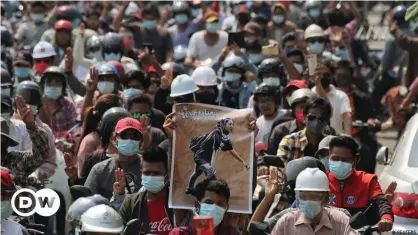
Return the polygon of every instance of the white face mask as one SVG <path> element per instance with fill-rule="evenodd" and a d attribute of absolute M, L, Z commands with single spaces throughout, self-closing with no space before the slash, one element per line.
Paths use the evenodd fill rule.
<path fill-rule="evenodd" d="M 100 81 L 102 82 L 98 82 L 97 89 L 98 89 L 100 93 L 104 94 L 108 94 L 112 93 L 115 89 L 115 86 L 114 82 L 110 82 Z"/>

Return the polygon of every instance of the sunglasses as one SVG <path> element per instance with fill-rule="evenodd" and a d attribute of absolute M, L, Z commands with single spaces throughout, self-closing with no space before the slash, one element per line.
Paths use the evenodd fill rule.
<path fill-rule="evenodd" d="M 314 38 L 312 39 L 308 39 L 308 43 L 313 43 L 317 42 L 321 43 L 325 42 L 325 39 L 321 38 Z"/>
<path fill-rule="evenodd" d="M 141 134 L 138 132 L 131 133 L 127 132 L 129 133 L 122 133 L 124 132 L 120 133 L 119 138 L 124 140 L 131 139 L 129 140 L 134 140 L 138 141 L 141 140 Z"/>
<path fill-rule="evenodd" d="M 53 62 L 52 58 L 40 58 L 38 59 L 33 59 L 35 60 L 35 64 L 36 63 L 44 62 L 49 64 Z"/>
<path fill-rule="evenodd" d="M 139 112 L 135 112 L 132 114 L 133 118 L 138 119 L 142 116 L 144 116 L 148 118 L 150 118 L 152 114 L 151 112 L 145 112 L 143 113 Z"/>
<path fill-rule="evenodd" d="M 317 120 L 323 122 L 325 121 L 324 117 L 320 116 L 308 115 L 307 116 L 308 121 L 312 121 Z"/>

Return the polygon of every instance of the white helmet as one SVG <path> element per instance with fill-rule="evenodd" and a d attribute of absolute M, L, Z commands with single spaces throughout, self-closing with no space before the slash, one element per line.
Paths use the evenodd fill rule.
<path fill-rule="evenodd" d="M 54 47 L 49 43 L 45 41 L 41 41 L 37 43 L 34 48 L 33 51 L 32 55 L 33 59 L 45 58 L 53 56 L 56 56 L 56 53 Z"/>
<path fill-rule="evenodd" d="M 312 24 L 306 28 L 304 34 L 304 38 L 305 40 L 309 38 L 318 37 L 323 37 L 325 36 L 324 31 L 321 27 L 315 24 Z"/>
<path fill-rule="evenodd" d="M 217 76 L 215 72 L 211 67 L 203 66 L 201 67 L 199 67 L 194 70 L 191 76 L 194 81 L 196 85 L 201 86 L 213 86 L 217 85 Z"/>
<path fill-rule="evenodd" d="M 223 65 L 223 69 L 233 68 L 231 67 L 237 68 L 244 71 L 246 66 L 246 64 L 244 60 L 241 57 L 233 55 L 231 56 L 229 56 L 224 60 Z"/>
<path fill-rule="evenodd" d="M 198 88 L 195 83 L 193 79 L 189 76 L 185 74 L 184 74 L 177 76 L 173 81 L 171 85 L 171 92 L 170 97 L 176 97 L 184 95 L 191 94 L 198 90 Z"/>
<path fill-rule="evenodd" d="M 324 172 L 317 168 L 306 168 L 306 169 L 299 173 L 299 174 L 296 179 L 295 191 L 330 191 L 329 185 L 329 181 L 327 176 Z"/>
<path fill-rule="evenodd" d="M 187 47 L 182 45 L 179 45 L 175 47 L 174 50 L 173 58 L 176 60 L 180 60 L 185 58 L 187 54 L 188 49 Z"/>
<path fill-rule="evenodd" d="M 84 213 L 81 217 L 81 232 L 114 233 L 121 233 L 124 228 L 123 221 L 121 217 L 118 212 L 111 207 L 106 205 L 98 205 L 91 208 Z"/>
<path fill-rule="evenodd" d="M 96 206 L 96 203 L 89 199 L 84 197 L 81 197 L 72 203 L 67 212 L 66 216 L 66 220 L 69 222 L 71 222 L 75 220 L 80 221 L 81 215 L 85 212 L 92 207 Z"/>

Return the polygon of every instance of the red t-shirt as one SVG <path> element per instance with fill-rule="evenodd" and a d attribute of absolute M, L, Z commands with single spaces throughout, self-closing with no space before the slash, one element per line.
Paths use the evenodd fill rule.
<path fill-rule="evenodd" d="M 148 200 L 147 202 L 148 210 L 148 214 L 150 231 L 152 234 L 163 235 L 168 235 L 171 230 L 172 230 L 172 226 L 165 209 L 165 197 L 162 198 L 157 200 L 152 201 Z"/>

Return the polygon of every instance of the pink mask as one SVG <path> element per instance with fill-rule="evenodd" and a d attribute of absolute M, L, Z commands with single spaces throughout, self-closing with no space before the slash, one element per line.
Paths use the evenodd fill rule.
<path fill-rule="evenodd" d="M 41 62 L 39 62 L 35 63 L 34 68 L 37 72 L 37 73 L 42 75 L 46 69 L 50 66 L 49 64 L 43 61 Z"/>
<path fill-rule="evenodd" d="M 295 111 L 295 115 L 296 119 L 297 122 L 303 124 L 304 122 L 304 117 L 303 110 L 301 109 L 299 109 Z"/>

